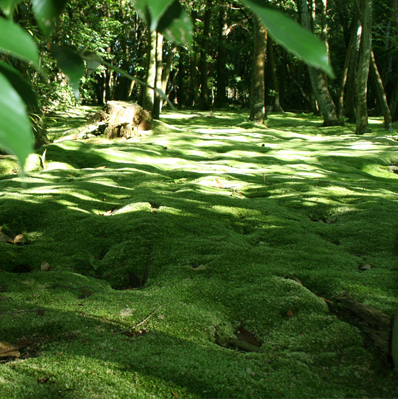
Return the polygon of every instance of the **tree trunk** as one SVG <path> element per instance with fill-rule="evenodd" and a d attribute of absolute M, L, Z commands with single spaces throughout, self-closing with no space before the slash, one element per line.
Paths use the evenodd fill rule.
<path fill-rule="evenodd" d="M 148 28 L 148 48 L 147 52 L 148 62 L 147 67 L 146 82 L 149 86 L 154 87 L 156 80 L 156 59 L 157 37 L 157 31 L 150 31 Z M 143 106 L 148 112 L 152 112 L 154 103 L 154 90 L 144 85 Z"/>
<path fill-rule="evenodd" d="M 227 58 L 225 43 L 227 26 L 226 21 L 226 14 L 224 5 L 219 5 L 219 16 L 218 21 L 219 25 L 218 44 L 217 67 L 217 82 L 216 105 L 218 107 L 223 107 L 227 103 L 226 92 L 227 71 L 226 67 L 227 61 L 226 56 Z"/>
<path fill-rule="evenodd" d="M 197 49 L 193 47 L 190 52 L 189 57 L 189 61 L 190 83 L 190 92 L 189 97 L 187 102 L 191 106 L 196 106 L 200 103 L 199 96 L 198 86 L 197 67 Z M 195 33 L 196 27 L 197 11 L 192 9 L 191 15 L 191 19 L 193 23 L 193 28 Z"/>
<path fill-rule="evenodd" d="M 275 61 L 275 57 L 273 45 L 274 44 L 272 38 L 269 36 L 267 36 L 267 68 L 269 75 L 270 79 L 269 83 L 269 87 L 272 92 L 271 99 L 272 97 L 272 104 L 271 104 L 273 112 L 284 112 L 280 104 L 280 98 L 279 87 L 276 70 Z"/>
<path fill-rule="evenodd" d="M 163 59 L 163 35 L 157 31 L 156 50 L 156 72 L 155 83 L 154 87 L 159 90 L 163 89 L 162 88 L 162 81 Z M 155 95 L 153 108 L 152 115 L 154 119 L 159 119 L 160 115 L 161 105 L 163 98 L 157 91 Z"/>
<path fill-rule="evenodd" d="M 361 13 L 362 35 L 358 65 L 355 91 L 356 95 L 356 134 L 361 135 L 370 131 L 368 124 L 367 97 L 369 70 L 372 47 L 372 0 L 361 0 Z"/>
<path fill-rule="evenodd" d="M 200 59 L 199 63 L 200 77 L 200 85 L 201 89 L 200 96 L 200 108 L 203 110 L 209 110 L 210 108 L 208 90 L 208 66 L 207 59 L 209 47 L 210 35 L 210 24 L 212 9 L 212 4 L 213 0 L 207 0 L 206 5 L 204 20 L 203 40 L 201 44 Z"/>
<path fill-rule="evenodd" d="M 264 124 L 266 118 L 265 97 L 265 90 L 264 79 L 265 75 L 264 71 L 266 44 L 265 42 L 266 34 L 265 28 L 261 24 L 256 15 L 254 18 L 254 46 L 253 63 L 251 85 L 250 108 L 251 108 L 250 115 L 250 119 L 257 124 Z"/>
<path fill-rule="evenodd" d="M 161 72 L 161 90 L 167 95 L 169 91 L 168 89 L 168 85 L 171 74 L 171 69 L 173 62 L 176 50 L 176 45 L 172 44 L 167 50 L 167 54 L 162 54 L 164 55 L 163 64 L 163 68 Z M 160 111 L 162 108 L 164 104 L 165 106 L 165 102 L 163 99 L 160 104 Z"/>
<path fill-rule="evenodd" d="M 338 120 L 334 103 L 329 92 L 324 74 L 319 69 L 309 66 L 308 68 L 313 91 L 324 119 L 324 126 L 331 126 L 340 125 L 343 123 Z M 308 10 L 307 0 L 296 0 L 300 16 L 302 26 L 311 31 L 311 23 Z"/>
<path fill-rule="evenodd" d="M 378 70 L 373 51 L 372 50 L 370 60 L 371 74 L 374 80 L 380 105 L 381 106 L 384 118 L 384 125 L 386 131 L 392 131 L 392 119 L 390 109 L 388 105 L 387 99 L 384 88 L 382 80 Z"/>
<path fill-rule="evenodd" d="M 348 46 L 339 90 L 337 107 L 338 111 L 338 116 L 341 120 L 345 114 L 349 119 L 350 123 L 355 123 L 355 96 L 350 94 L 355 92 L 353 85 L 355 82 L 356 71 L 361 34 L 361 27 L 358 20 L 354 25 Z M 345 91 L 347 92 L 346 98 L 345 113 L 344 110 L 344 95 Z"/>
<path fill-rule="evenodd" d="M 181 47 L 180 45 L 178 70 L 176 78 L 177 82 L 177 98 L 178 106 L 181 107 L 185 105 L 186 103 L 186 95 L 184 78 L 185 76 L 185 64 L 184 60 L 185 56 L 185 51 L 182 45 Z"/>

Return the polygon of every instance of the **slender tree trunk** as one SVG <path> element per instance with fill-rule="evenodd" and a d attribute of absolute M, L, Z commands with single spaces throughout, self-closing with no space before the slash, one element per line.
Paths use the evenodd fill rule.
<path fill-rule="evenodd" d="M 384 88 L 382 80 L 378 70 L 373 51 L 372 50 L 370 60 L 371 74 L 373 78 L 375 84 L 380 105 L 381 106 L 384 118 L 384 125 L 386 131 L 392 131 L 392 119 L 390 109 L 388 105 L 387 99 Z"/>
<path fill-rule="evenodd" d="M 392 55 L 390 49 L 391 71 L 395 73 L 395 74 L 391 73 L 390 79 L 388 79 L 389 85 L 389 91 L 391 94 L 389 103 L 394 122 L 398 119 L 398 81 L 396 78 L 396 74 L 395 70 L 397 69 L 398 65 L 398 59 L 396 51 Z M 391 21 L 392 35 L 391 42 L 395 43 L 397 39 L 398 17 L 398 0 L 390 0 L 389 5 L 391 16 L 390 15 Z M 385 86 L 387 90 L 387 85 L 385 85 Z"/>
<path fill-rule="evenodd" d="M 370 130 L 368 124 L 367 95 L 369 71 L 372 47 L 372 0 L 361 0 L 361 13 L 362 35 L 358 65 L 355 91 L 356 93 L 356 133 L 360 135 L 371 131 Z"/>
<path fill-rule="evenodd" d="M 361 34 L 361 27 L 358 20 L 353 26 L 353 28 L 347 50 L 346 57 L 341 80 L 338 97 L 338 102 L 337 106 L 338 110 L 338 115 L 340 119 L 345 115 L 350 118 L 350 122 L 355 121 L 355 96 L 350 94 L 350 90 L 347 90 L 346 111 L 344 114 L 344 95 L 346 88 L 350 87 L 353 93 L 354 92 L 353 85 L 355 79 Z"/>
<path fill-rule="evenodd" d="M 185 105 L 186 105 L 186 95 L 184 77 L 185 79 L 185 51 L 183 47 L 184 46 L 180 46 L 179 56 L 180 56 L 179 60 L 177 76 L 176 75 L 177 85 L 177 98 L 178 106 L 181 107 Z"/>
<path fill-rule="evenodd" d="M 148 62 L 147 67 L 146 82 L 149 86 L 154 87 L 156 80 L 156 59 L 157 37 L 157 31 L 150 31 L 148 28 L 148 48 L 147 52 Z M 143 108 L 152 113 L 154 102 L 154 90 L 144 85 Z"/>
<path fill-rule="evenodd" d="M 269 73 L 270 78 L 269 87 L 273 92 L 272 101 L 272 108 L 273 112 L 284 112 L 280 104 L 280 99 L 279 86 L 277 77 L 275 61 L 275 57 L 273 45 L 274 45 L 272 38 L 269 36 L 267 36 L 267 69 Z"/>
<path fill-rule="evenodd" d="M 209 50 L 210 35 L 210 23 L 212 11 L 212 6 L 213 0 L 207 0 L 204 18 L 203 43 L 202 41 L 201 48 L 199 65 L 200 75 L 200 85 L 201 89 L 200 96 L 200 107 L 202 110 L 206 110 L 210 109 L 208 89 L 208 67 L 207 58 Z"/>
<path fill-rule="evenodd" d="M 163 59 L 163 35 L 157 31 L 156 37 L 157 35 L 156 46 L 156 70 L 155 83 L 154 88 L 161 90 L 162 88 L 162 81 Z M 153 107 L 152 116 L 155 119 L 159 119 L 160 115 L 161 105 L 164 98 L 157 92 L 154 96 L 154 103 Z"/>
<path fill-rule="evenodd" d="M 176 47 L 174 44 L 168 49 L 167 54 L 163 54 L 164 58 L 163 59 L 163 68 L 161 72 L 161 89 L 167 96 L 168 92 L 168 85 L 171 74 L 171 69 L 175 55 Z M 162 109 L 163 105 L 165 105 L 166 104 L 163 98 L 160 103 L 160 110 Z"/>
<path fill-rule="evenodd" d="M 226 13 L 224 5 L 219 5 L 219 15 L 218 20 L 219 26 L 218 43 L 217 68 L 217 82 L 216 105 L 218 107 L 223 107 L 227 103 L 226 92 L 227 71 L 226 67 L 227 61 L 226 56 L 227 58 L 225 43 L 227 26 L 226 21 Z"/>
<path fill-rule="evenodd" d="M 265 88 L 264 81 L 265 73 L 264 69 L 266 46 L 265 40 L 266 36 L 265 28 L 261 24 L 257 17 L 254 17 L 254 46 L 253 63 L 251 85 L 250 108 L 250 119 L 257 124 L 264 124 L 266 118 L 265 97 Z"/>
<path fill-rule="evenodd" d="M 328 89 L 324 74 L 318 69 L 309 66 L 308 68 L 312 87 L 321 112 L 324 120 L 324 126 L 329 126 L 340 125 L 343 123 L 338 120 L 334 103 Z M 300 16 L 302 26 L 311 31 L 311 23 L 308 10 L 307 0 L 296 0 Z"/>
<path fill-rule="evenodd" d="M 190 91 L 188 101 L 187 101 L 190 106 L 197 106 L 200 102 L 199 98 L 197 68 L 197 49 L 194 43 L 192 48 L 189 54 L 189 61 L 190 83 Z M 191 15 L 191 19 L 193 23 L 193 29 L 195 33 L 196 27 L 197 11 L 192 9 Z"/>

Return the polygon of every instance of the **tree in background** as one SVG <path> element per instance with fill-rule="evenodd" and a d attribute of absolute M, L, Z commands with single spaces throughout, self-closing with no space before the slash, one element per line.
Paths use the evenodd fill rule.
<path fill-rule="evenodd" d="M 356 97 L 356 134 L 363 134 L 369 132 L 368 121 L 367 96 L 368 84 L 369 69 L 372 47 L 372 0 L 360 0 L 360 22 L 362 27 L 362 31 L 360 49 L 357 71 L 355 91 Z"/>
<path fill-rule="evenodd" d="M 331 96 L 327 85 L 326 76 L 318 69 L 311 66 L 308 67 L 312 88 L 324 120 L 324 126 L 340 125 L 342 121 L 338 121 L 335 105 Z M 309 13 L 307 0 L 296 0 L 302 26 L 311 31 L 312 29 L 312 25 Z"/>
<path fill-rule="evenodd" d="M 254 16 L 253 20 L 254 24 L 254 47 L 253 56 L 252 77 L 251 86 L 250 109 L 250 119 L 257 124 L 264 124 L 266 119 L 265 96 L 265 83 L 264 79 L 265 75 L 265 65 L 266 43 L 266 33 L 265 29 L 261 24 L 258 18 Z"/>
<path fill-rule="evenodd" d="M 166 86 L 166 91 L 173 92 L 165 82 L 167 75 L 174 78 L 168 83 L 178 82 L 177 98 L 180 106 L 185 104 L 189 90 L 183 91 L 183 87 L 192 87 L 193 81 L 193 58 L 188 51 L 192 49 L 193 28 L 190 16 L 178 0 L 142 0 L 132 3 L 127 0 L 105 0 L 100 3 L 90 0 L 84 3 L 73 0 L 32 0 L 31 6 L 27 3 L 16 0 L 2 0 L 0 6 L 5 16 L 0 16 L 0 50 L 4 54 L 0 72 L 0 117 L 2 121 L 0 144 L 18 156 L 22 165 L 32 148 L 32 133 L 26 109 L 27 104 L 33 103 L 45 110 L 64 102 L 73 103 L 72 92 L 78 102 L 80 96 L 85 101 L 93 101 L 96 97 L 99 102 L 120 98 L 147 101 L 148 107 L 153 107 L 154 100 L 143 93 L 145 87 L 164 96 L 158 88 Z M 217 57 L 225 57 L 228 72 L 226 82 L 227 98 L 244 105 L 248 103 L 251 72 L 250 54 L 246 42 L 253 43 L 253 35 L 249 42 L 251 28 L 247 25 L 252 18 L 236 1 L 227 2 L 229 13 L 213 13 L 213 0 L 198 3 L 198 14 L 203 16 L 203 34 L 198 33 L 196 37 L 196 49 L 200 55 L 198 63 L 200 83 L 200 106 L 206 110 L 217 96 L 214 71 L 208 68 L 209 63 L 213 64 Z M 279 11 L 264 7 L 263 2 L 258 0 L 240 0 L 256 16 L 276 43 L 310 64 L 332 75 L 324 44 Z M 175 59 L 179 59 L 178 72 L 163 75 L 160 71 L 166 56 L 165 50 L 172 43 L 180 44 L 179 51 L 175 53 Z M 149 64 L 155 72 L 155 85 L 144 82 Z M 150 32 L 160 32 L 164 37 L 163 47 L 157 39 L 155 45 Z M 225 21 L 221 35 L 212 34 L 221 30 L 220 14 Z M 221 41 L 225 41 L 226 54 L 215 49 L 223 47 Z M 186 2 L 192 11 L 197 2 Z M 40 74 L 39 59 L 41 68 L 47 70 L 47 74 Z M 13 18 L 18 15 L 22 15 L 17 24 Z M 126 78 L 139 84 L 126 84 Z M 147 51 L 155 47 L 159 49 L 155 52 Z M 176 61 L 170 59 L 170 69 Z M 88 74 L 95 70 L 94 79 Z M 29 26 L 29 34 L 23 30 Z M 54 29 L 58 19 L 59 25 Z"/>

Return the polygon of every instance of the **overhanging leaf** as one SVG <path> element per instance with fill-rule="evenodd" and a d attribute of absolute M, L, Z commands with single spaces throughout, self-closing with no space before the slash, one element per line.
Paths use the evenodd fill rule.
<path fill-rule="evenodd" d="M 68 0 L 31 0 L 32 5 L 36 18 L 36 20 L 42 31 L 44 35 L 48 38 L 50 34 L 57 22 L 59 16 L 63 10 Z"/>
<path fill-rule="evenodd" d="M 334 73 L 330 64 L 325 43 L 290 18 L 284 15 L 282 12 L 274 10 L 264 6 L 264 0 L 241 0 L 242 3 L 250 8 L 253 12 L 262 22 L 265 26 L 268 32 L 274 39 L 277 42 L 288 51 L 295 55 L 311 66 L 318 68 L 326 72 L 330 77 L 334 77 Z"/>
<path fill-rule="evenodd" d="M 0 18 L 0 52 L 9 54 L 23 61 L 32 62 L 37 69 L 39 65 L 39 56 L 36 45 L 30 35 L 26 32 L 17 24 L 4 18 Z"/>
<path fill-rule="evenodd" d="M 87 64 L 88 74 L 89 75 L 99 66 L 102 64 L 102 58 L 94 52 L 91 52 L 87 50 L 83 50 L 80 54 L 81 58 L 85 60 Z"/>
<path fill-rule="evenodd" d="M 74 51 L 71 47 L 67 46 L 61 46 L 53 44 L 51 47 L 51 53 L 56 60 L 59 66 L 68 78 L 69 82 L 73 89 L 76 99 L 80 98 L 79 97 L 79 84 L 81 77 L 85 74 L 85 70 L 84 63 L 82 59 L 79 54 Z"/>
<path fill-rule="evenodd" d="M 172 42 L 179 44 L 186 44 L 190 48 L 192 43 L 193 37 L 193 26 L 191 18 L 187 12 L 183 9 L 178 0 L 176 0 L 166 11 L 160 20 L 158 24 L 157 30 L 163 34 L 166 39 Z"/>
<path fill-rule="evenodd" d="M 147 4 L 150 12 L 151 18 L 151 23 L 150 27 L 151 31 L 157 30 L 156 29 L 159 21 L 169 7 L 174 1 L 175 0 L 150 0 Z"/>
<path fill-rule="evenodd" d="M 15 6 L 22 0 L 0 0 L 0 8 L 7 17 L 8 17 L 12 16 Z"/>
<path fill-rule="evenodd" d="M 134 7 L 136 11 L 139 16 L 144 22 L 148 24 L 150 17 L 148 12 L 147 3 L 148 3 L 147 0 L 135 0 L 134 3 Z"/>
<path fill-rule="evenodd" d="M 148 24 L 149 24 L 152 31 L 157 30 L 163 34 L 167 40 L 180 44 L 187 44 L 190 48 L 193 38 L 193 25 L 190 17 L 180 4 L 179 0 L 135 0 L 135 8 L 139 16 Z"/>
<path fill-rule="evenodd" d="M 4 147 L 7 151 L 16 155 L 22 167 L 24 164 L 27 157 L 33 150 L 33 136 L 29 119 L 26 110 L 26 106 L 22 99 L 4 75 L 0 73 L 0 122 L 0 146 Z"/>
<path fill-rule="evenodd" d="M 31 110 L 37 110 L 39 107 L 37 101 L 37 95 L 32 89 L 31 85 L 21 77 L 20 73 L 16 69 L 5 63 L 0 62 L 0 71 L 8 80 L 21 97 Z"/>

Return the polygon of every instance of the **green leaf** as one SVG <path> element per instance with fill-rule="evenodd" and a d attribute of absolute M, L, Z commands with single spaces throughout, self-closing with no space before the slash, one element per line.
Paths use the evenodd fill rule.
<path fill-rule="evenodd" d="M 11 84 L 4 75 L 0 74 L 0 118 L 1 122 L 0 127 L 0 146 L 4 147 L 7 152 L 10 152 L 16 155 L 22 167 L 24 164 L 27 157 L 33 150 L 33 136 L 29 119 L 26 109 L 26 105 Z"/>
<path fill-rule="evenodd" d="M 0 8 L 7 17 L 8 17 L 12 16 L 15 6 L 22 0 L 0 0 Z"/>
<path fill-rule="evenodd" d="M 147 6 L 147 0 L 134 0 L 134 7 L 136 11 L 139 16 L 144 22 L 148 24 L 150 17 Z"/>
<path fill-rule="evenodd" d="M 193 26 L 191 18 L 185 10 L 183 9 L 178 0 L 176 0 L 167 10 L 164 14 L 160 20 L 157 28 L 159 32 L 161 32 L 168 41 L 174 42 L 178 44 L 186 44 L 190 48 L 192 44 L 193 38 Z"/>
<path fill-rule="evenodd" d="M 58 65 L 69 79 L 69 82 L 73 89 L 74 90 L 75 98 L 79 100 L 79 83 L 81 78 L 85 73 L 85 68 L 84 63 L 82 59 L 78 53 L 74 51 L 74 49 L 68 46 L 60 46 L 52 43 L 51 49 L 51 53 L 56 60 Z"/>
<path fill-rule="evenodd" d="M 22 77 L 19 71 L 7 64 L 0 61 L 0 71 L 8 80 L 23 100 L 28 106 L 31 110 L 35 111 L 39 108 L 37 100 L 37 95 L 32 89 L 31 85 L 26 81 Z"/>
<path fill-rule="evenodd" d="M 153 31 L 157 29 L 158 23 L 160 19 L 165 13 L 168 8 L 174 1 L 175 0 L 149 0 L 147 3 L 148 8 L 151 16 L 151 23 L 150 27 L 151 31 Z"/>
<path fill-rule="evenodd" d="M 193 25 L 190 17 L 180 4 L 179 0 L 135 0 L 135 8 L 140 18 L 150 25 L 151 31 L 157 30 L 163 34 L 167 40 L 180 44 L 187 44 L 190 48 L 193 38 Z"/>
<path fill-rule="evenodd" d="M 36 45 L 31 36 L 18 25 L 11 21 L 4 18 L 0 18 L 0 52 L 9 54 L 23 61 L 32 62 L 35 67 L 39 68 L 39 56 Z"/>
<path fill-rule="evenodd" d="M 288 51 L 295 55 L 311 66 L 318 68 L 326 72 L 331 77 L 335 77 L 329 61 L 326 44 L 307 30 L 302 27 L 297 23 L 279 11 L 268 8 L 264 6 L 265 0 L 241 0 L 241 2 L 250 8 L 257 17 L 261 20 L 268 32 L 274 39 L 277 42 Z"/>
<path fill-rule="evenodd" d="M 68 0 L 31 0 L 33 10 L 35 14 L 36 20 L 42 31 L 44 35 L 48 38 L 51 32 L 55 26 L 57 22 L 59 16 L 63 10 Z"/>
<path fill-rule="evenodd" d="M 88 75 L 92 72 L 99 66 L 102 64 L 102 60 L 100 56 L 94 52 L 91 52 L 87 50 L 83 50 L 80 54 L 81 58 L 86 61 L 87 65 Z"/>

